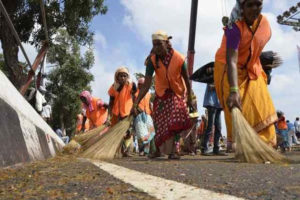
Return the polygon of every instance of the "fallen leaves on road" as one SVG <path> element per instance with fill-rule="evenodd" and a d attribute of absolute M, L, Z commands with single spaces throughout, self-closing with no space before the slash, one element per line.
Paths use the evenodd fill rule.
<path fill-rule="evenodd" d="M 0 169 L 0 193 L 1 199 L 148 199 L 153 199 L 153 198 L 132 188 L 132 186 L 126 184 L 114 178 L 105 172 L 96 167 L 90 163 L 77 160 L 75 157 L 69 156 L 58 156 L 45 161 L 35 162 L 16 167 L 11 167 L 3 169 Z"/>

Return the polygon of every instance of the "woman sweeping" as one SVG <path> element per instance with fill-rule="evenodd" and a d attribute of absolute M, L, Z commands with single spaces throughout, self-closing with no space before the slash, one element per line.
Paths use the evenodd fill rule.
<path fill-rule="evenodd" d="M 92 97 L 92 96 L 89 91 L 84 91 L 80 93 L 80 98 L 86 111 L 86 115 L 84 117 L 82 121 L 82 130 L 84 133 L 85 129 L 86 119 L 89 119 L 89 128 L 90 130 L 94 128 L 96 128 L 102 125 L 106 122 L 107 118 L 108 112 L 107 113 L 108 104 L 104 103 L 100 98 Z"/>
<path fill-rule="evenodd" d="M 136 114 L 139 103 L 145 96 L 151 86 L 153 73 L 155 72 L 155 90 L 156 94 L 153 106 L 153 118 L 156 130 L 155 141 L 157 147 L 159 147 L 160 152 L 168 155 L 170 159 L 179 159 L 180 157 L 176 150 L 176 146 L 179 142 L 179 136 L 181 131 L 189 129 L 191 124 L 186 103 L 186 93 L 188 98 L 187 104 L 191 107 L 192 105 L 192 100 L 191 91 L 185 59 L 181 54 L 172 48 L 169 39 L 171 39 L 164 31 L 158 31 L 152 35 L 153 48 L 150 55 L 146 61 L 146 68 L 145 81 L 144 85 L 135 101 L 132 112 Z"/>
<path fill-rule="evenodd" d="M 233 9 L 229 23 L 226 27 L 221 46 L 216 54 L 215 63 L 214 79 L 217 94 L 221 104 L 224 109 L 228 138 L 228 147 L 230 150 L 233 141 L 231 116 L 230 112 L 233 107 L 238 107 L 242 112 L 246 119 L 259 135 L 262 140 L 271 145 L 276 145 L 276 136 L 274 123 L 277 119 L 276 112 L 267 87 L 267 78 L 262 68 L 259 57 L 264 47 L 271 37 L 271 29 L 267 18 L 261 14 L 263 4 L 263 0 L 237 0 L 235 9 Z"/>
<path fill-rule="evenodd" d="M 113 85 L 109 89 L 108 93 L 110 97 L 109 106 L 109 117 L 111 125 L 112 126 L 113 126 L 121 120 L 125 118 L 130 115 L 131 108 L 132 110 L 134 96 L 137 90 L 136 87 L 135 83 L 130 82 L 130 77 L 128 69 L 125 67 L 119 67 L 115 73 L 114 81 Z M 124 139 L 124 142 L 122 146 L 122 150 L 121 150 L 124 157 L 129 156 L 129 151 L 132 141 L 132 137 L 130 133 L 128 132 Z"/>
<path fill-rule="evenodd" d="M 155 146 L 154 141 L 155 132 L 152 119 L 151 116 L 151 110 L 150 103 L 151 95 L 148 91 L 145 96 L 140 102 L 138 106 L 138 109 L 139 113 L 136 117 L 134 121 L 134 125 L 135 133 L 139 141 L 140 148 L 139 149 L 141 157 L 143 155 L 147 155 L 151 154 L 156 151 L 155 150 Z M 143 86 L 144 82 L 144 78 L 140 78 L 138 81 L 138 90 L 136 94 L 137 97 L 140 91 L 140 90 Z"/>

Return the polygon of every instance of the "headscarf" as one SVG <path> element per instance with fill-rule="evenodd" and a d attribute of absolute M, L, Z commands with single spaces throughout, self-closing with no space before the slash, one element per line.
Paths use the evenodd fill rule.
<path fill-rule="evenodd" d="M 120 67 L 116 70 L 114 78 L 114 82 L 113 86 L 116 91 L 118 89 L 120 85 L 118 81 L 118 77 L 119 73 L 126 73 L 128 76 L 127 82 L 130 83 L 130 76 L 129 71 L 127 67 L 121 66 L 123 67 Z"/>
<path fill-rule="evenodd" d="M 152 40 L 161 40 L 166 41 L 172 39 L 172 36 L 168 36 L 168 35 L 165 31 L 159 30 L 157 31 L 156 32 L 152 34 Z"/>
<path fill-rule="evenodd" d="M 88 104 L 87 106 L 85 103 L 83 104 L 85 109 L 87 110 L 88 108 L 90 112 L 94 111 L 94 108 L 91 102 L 92 102 L 92 96 L 89 91 L 85 91 L 87 90 L 83 91 L 82 91 L 80 95 L 80 97 L 81 97 L 85 98 Z"/>
<path fill-rule="evenodd" d="M 229 21 L 228 26 L 231 30 L 232 27 L 232 24 L 239 20 L 242 20 L 243 16 L 242 4 L 247 0 L 236 0 L 236 4 L 231 13 L 231 15 Z"/>
<path fill-rule="evenodd" d="M 166 42 L 168 50 L 166 57 L 162 60 L 163 64 L 167 67 L 169 64 L 171 60 L 172 55 L 174 51 L 171 44 L 170 39 L 172 39 L 172 36 L 168 36 L 168 35 L 165 31 L 159 30 L 152 34 L 152 40 L 161 40 Z M 153 48 L 150 53 L 150 54 L 145 61 L 145 65 L 146 65 L 150 58 L 153 53 Z M 159 67 L 158 62 L 159 59 L 156 55 L 156 66 Z"/>
<path fill-rule="evenodd" d="M 145 79 L 143 78 L 139 78 L 138 80 L 138 84 L 144 84 Z"/>

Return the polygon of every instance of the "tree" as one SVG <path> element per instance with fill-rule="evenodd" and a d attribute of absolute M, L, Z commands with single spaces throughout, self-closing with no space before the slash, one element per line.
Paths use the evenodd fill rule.
<path fill-rule="evenodd" d="M 0 55 L 0 69 L 5 75 L 9 77 L 9 72 L 7 67 L 6 66 L 3 54 L 1 52 Z M 21 75 L 23 78 L 24 79 L 25 79 L 25 75 L 28 73 L 29 69 L 30 68 L 26 67 L 26 64 L 21 62 L 19 62 L 18 66 L 20 70 Z"/>
<path fill-rule="evenodd" d="M 75 130 L 76 124 L 76 116 L 81 110 L 81 102 L 79 98 L 80 92 L 84 90 L 90 90 L 90 83 L 93 79 L 93 75 L 89 71 L 94 63 L 94 58 L 93 51 L 90 47 L 82 57 L 79 43 L 76 38 L 70 36 L 66 30 L 62 29 L 59 30 L 55 39 L 54 43 L 49 50 L 48 57 L 48 62 L 54 65 L 48 76 L 50 82 L 47 86 L 47 90 L 55 96 L 53 103 L 53 126 L 60 127 L 64 129 L 65 127 L 69 135 Z"/>
<path fill-rule="evenodd" d="M 89 31 L 89 25 L 94 16 L 101 14 L 106 14 L 107 8 L 104 4 L 104 0 L 47 0 L 45 7 L 47 24 L 49 36 L 51 38 L 56 35 L 57 31 L 61 28 L 65 28 L 69 35 L 78 41 L 79 44 L 83 45 L 92 42 L 93 33 Z M 42 17 L 40 9 L 40 0 L 2 0 L 3 3 L 17 31 L 22 42 L 32 44 L 39 48 L 41 41 L 45 40 L 45 35 L 43 29 Z M 24 81 L 22 74 L 23 69 L 18 64 L 18 46 L 14 38 L 3 15 L 1 13 L 0 18 L 0 36 L 5 62 L 5 67 L 10 79 L 18 89 Z"/>

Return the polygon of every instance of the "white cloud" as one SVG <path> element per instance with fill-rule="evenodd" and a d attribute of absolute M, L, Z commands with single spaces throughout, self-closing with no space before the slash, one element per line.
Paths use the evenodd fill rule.
<path fill-rule="evenodd" d="M 298 69 L 295 73 L 297 63 L 295 46 L 300 40 L 300 35 L 291 29 L 285 29 L 276 22 L 276 16 L 298 2 L 294 0 L 289 1 L 277 0 L 265 0 L 264 9 L 272 27 L 272 38 L 264 50 L 273 50 L 279 52 L 284 61 L 284 65 L 279 69 L 274 70 L 274 76 L 270 87 L 270 91 L 276 107 L 286 111 L 286 113 L 291 119 L 300 114 L 300 107 L 296 107 L 300 98 L 300 93 L 291 90 L 300 84 L 300 79 Z M 177 49 L 186 55 L 188 41 L 190 9 L 191 1 L 173 0 L 156 1 L 150 0 L 120 0 L 126 11 L 123 22 L 127 26 L 148 44 L 151 43 L 151 34 L 158 29 L 164 30 L 173 36 L 172 42 Z M 220 45 L 222 34 L 223 34 L 221 20 L 223 12 L 222 0 L 210 0 L 212 1 L 199 2 L 196 41 L 195 48 L 196 52 L 195 63 L 195 68 L 213 60 L 216 51 Z M 198 97 L 198 107 L 202 109 L 202 103 L 205 90 L 204 86 L 194 82 L 194 89 Z M 227 13 L 230 14 L 231 9 L 235 3 L 235 0 L 225 0 L 227 3 Z"/>
<path fill-rule="evenodd" d="M 291 7 L 296 5 L 299 1 L 297 0 L 264 0 L 264 5 L 270 8 L 271 11 L 277 14 L 278 14 L 278 15 L 287 10 Z"/>
<path fill-rule="evenodd" d="M 96 32 L 94 36 L 94 40 L 96 44 L 97 45 L 101 46 L 103 48 L 107 48 L 107 41 L 105 37 L 102 33 L 98 32 Z"/>
<path fill-rule="evenodd" d="M 272 37 L 270 41 L 265 48 L 267 50 L 271 49 L 272 50 L 276 51 L 285 59 L 283 60 L 288 60 L 292 58 L 295 54 L 296 44 L 299 43 L 300 45 L 300 34 L 291 28 L 287 30 L 283 30 L 281 25 L 277 23 L 275 15 L 271 13 L 267 13 L 265 14 L 269 20 L 270 24 L 272 28 Z"/>
<path fill-rule="evenodd" d="M 95 65 L 91 70 L 94 76 L 94 80 L 92 84 L 93 94 L 94 95 L 100 98 L 107 102 L 109 101 L 108 90 L 114 81 L 114 73 L 117 68 L 121 66 L 127 66 L 131 75 L 137 72 L 144 72 L 139 69 L 137 64 L 132 57 L 128 55 L 127 50 L 129 47 L 125 44 L 120 44 L 109 50 L 109 55 L 104 54 L 101 50 L 98 49 L 94 50 L 95 61 Z M 132 80 L 135 81 L 135 77 L 131 77 Z"/>

